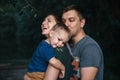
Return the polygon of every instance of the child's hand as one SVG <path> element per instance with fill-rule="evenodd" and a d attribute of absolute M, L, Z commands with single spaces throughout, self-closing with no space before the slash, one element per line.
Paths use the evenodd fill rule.
<path fill-rule="evenodd" d="M 60 71 L 59 76 L 59 78 L 64 78 L 65 74 L 65 71 Z"/>

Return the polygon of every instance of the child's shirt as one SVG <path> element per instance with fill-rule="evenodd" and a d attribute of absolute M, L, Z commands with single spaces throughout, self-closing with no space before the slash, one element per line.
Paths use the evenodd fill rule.
<path fill-rule="evenodd" d="M 28 67 L 28 72 L 45 72 L 47 68 L 49 61 L 51 58 L 55 57 L 54 48 L 49 44 L 45 41 L 43 40 L 44 41 L 40 42 L 36 50 L 33 55 L 32 59 L 29 64 Z"/>

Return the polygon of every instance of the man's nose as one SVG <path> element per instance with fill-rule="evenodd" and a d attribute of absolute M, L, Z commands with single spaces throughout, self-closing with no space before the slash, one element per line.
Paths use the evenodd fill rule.
<path fill-rule="evenodd" d="M 68 22 L 66 20 L 65 25 L 68 26 Z"/>
<path fill-rule="evenodd" d="M 69 21 L 66 21 L 65 24 L 68 28 L 69 26 Z"/>

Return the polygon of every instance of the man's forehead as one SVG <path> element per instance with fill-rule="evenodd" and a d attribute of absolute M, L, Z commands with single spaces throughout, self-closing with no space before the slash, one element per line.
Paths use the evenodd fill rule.
<path fill-rule="evenodd" d="M 63 19 L 66 18 L 71 18 L 76 16 L 76 14 L 77 14 L 75 10 L 72 10 L 68 11 L 64 13 L 63 13 L 62 17 Z"/>

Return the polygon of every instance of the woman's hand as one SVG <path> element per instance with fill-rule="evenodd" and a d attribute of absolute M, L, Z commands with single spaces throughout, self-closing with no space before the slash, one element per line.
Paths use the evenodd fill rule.
<path fill-rule="evenodd" d="M 24 80 L 31 80 L 29 77 L 29 75 L 28 77 L 26 73 L 24 76 Z"/>
<path fill-rule="evenodd" d="M 60 71 L 59 76 L 59 78 L 64 78 L 65 74 L 65 71 Z"/>

